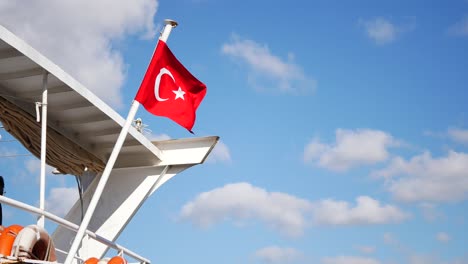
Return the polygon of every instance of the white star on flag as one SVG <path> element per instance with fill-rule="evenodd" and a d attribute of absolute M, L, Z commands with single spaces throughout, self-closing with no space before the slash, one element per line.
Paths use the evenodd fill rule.
<path fill-rule="evenodd" d="M 182 98 L 180 99 L 185 100 L 184 95 L 185 93 L 179 86 L 178 90 L 173 90 L 173 91 L 175 94 L 176 95 L 174 100 L 179 99 L 177 98 Z"/>

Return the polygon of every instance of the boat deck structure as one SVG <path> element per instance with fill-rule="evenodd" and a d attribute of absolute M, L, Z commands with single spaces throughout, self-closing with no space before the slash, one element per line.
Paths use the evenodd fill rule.
<path fill-rule="evenodd" d="M 66 260 L 73 242 L 80 227 L 83 215 L 88 208 L 121 130 L 125 123 L 125 119 L 66 72 L 4 27 L 0 26 L 0 120 L 5 130 L 18 140 L 29 152 L 41 160 L 39 206 L 32 205 L 0 195 L 0 203 L 38 216 L 37 223 L 30 223 L 44 228 L 44 221 L 52 221 L 59 226 L 50 235 L 56 251 L 56 261 L 62 263 Z M 100 197 L 79 248 L 73 256 L 73 263 L 81 263 L 90 257 L 103 258 L 110 248 L 138 263 L 150 263 L 151 261 L 126 247 L 115 242 L 143 203 L 162 185 L 177 174 L 192 166 L 203 163 L 220 138 L 216 136 L 156 141 L 151 141 L 135 127 L 131 126 L 104 189 L 99 193 Z M 44 202 L 45 192 L 45 168 L 46 164 L 54 168 L 56 173 L 74 175 L 79 181 L 82 188 L 82 201 L 77 201 L 65 217 L 60 217 L 45 210 Z M 0 263 L 43 263 L 48 261 L 5 254 L 0 254 Z"/>

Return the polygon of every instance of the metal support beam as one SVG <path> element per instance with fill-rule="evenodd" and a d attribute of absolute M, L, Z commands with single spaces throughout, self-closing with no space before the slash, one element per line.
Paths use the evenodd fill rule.
<path fill-rule="evenodd" d="M 42 95 L 42 102 L 41 107 L 42 105 L 41 124 L 41 158 L 40 181 L 40 192 L 39 207 L 41 210 L 45 210 L 45 183 L 46 153 L 46 149 L 47 127 L 47 112 L 48 92 L 47 88 L 48 76 L 48 72 L 44 70 L 43 74 L 42 87 L 43 92 Z M 40 215 L 37 222 L 38 225 L 43 228 L 45 227 L 45 220 L 44 215 Z"/>

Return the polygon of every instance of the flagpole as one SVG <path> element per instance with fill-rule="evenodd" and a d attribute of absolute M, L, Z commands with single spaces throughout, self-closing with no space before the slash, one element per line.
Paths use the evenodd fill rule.
<path fill-rule="evenodd" d="M 107 182 L 126 137 L 129 129 L 133 121 L 139 106 L 140 105 L 138 101 L 134 100 L 129 111 L 127 118 L 114 147 L 101 177 L 99 181 L 94 194 L 90 202 L 74 240 L 71 246 L 65 261 L 64 264 L 71 264 L 78 250 L 78 248 L 89 225 L 90 221 Z M 165 21 L 165 27 L 158 40 L 166 42 L 173 28 L 177 26 L 177 22 L 172 20 L 166 19 Z"/>

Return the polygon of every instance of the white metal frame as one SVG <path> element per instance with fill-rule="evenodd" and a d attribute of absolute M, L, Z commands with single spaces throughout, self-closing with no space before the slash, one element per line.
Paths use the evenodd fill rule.
<path fill-rule="evenodd" d="M 41 156 L 40 179 L 40 188 L 39 207 L 41 210 L 45 210 L 45 200 L 46 178 L 45 172 L 46 168 L 46 153 L 47 149 L 46 148 L 47 144 L 46 139 L 47 141 L 47 109 L 48 93 L 47 86 L 48 76 L 48 72 L 44 71 L 43 75 L 42 92 L 42 101 L 41 105 L 42 113 L 40 121 L 41 123 Z M 45 228 L 45 220 L 43 215 L 39 215 L 37 223 L 40 227 Z"/>
<path fill-rule="evenodd" d="M 46 218 L 68 229 L 76 232 L 79 228 L 79 226 L 56 215 L 44 210 L 27 204 L 4 196 L 0 196 L 0 203 L 9 205 L 17 208 Z M 125 254 L 126 255 L 131 257 L 143 264 L 144 263 L 151 263 L 151 261 L 126 248 L 123 246 L 113 242 L 89 230 L 85 230 L 86 235 L 107 246 Z"/>

